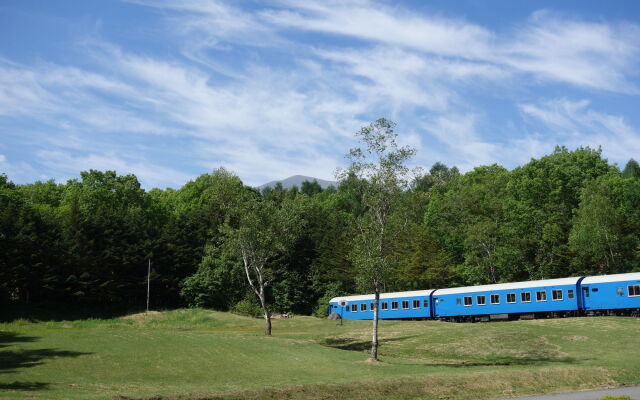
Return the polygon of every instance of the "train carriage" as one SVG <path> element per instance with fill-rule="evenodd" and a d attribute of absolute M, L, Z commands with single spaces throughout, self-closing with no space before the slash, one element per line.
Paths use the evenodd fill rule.
<path fill-rule="evenodd" d="M 581 282 L 583 303 L 582 308 L 586 313 L 601 313 L 605 310 L 614 310 L 615 313 L 625 310 L 630 310 L 637 315 L 640 308 L 640 273 L 630 273 L 587 277 Z"/>
<path fill-rule="evenodd" d="M 435 317 L 441 319 L 466 320 L 508 319 L 523 316 L 539 316 L 546 313 L 556 313 L 556 315 L 564 315 L 578 310 L 579 288 L 582 277 L 532 281 L 443 289 L 437 289 L 432 296 L 435 304 Z"/>
<path fill-rule="evenodd" d="M 379 314 L 379 319 L 420 319 L 432 317 L 432 310 L 431 295 L 435 290 L 423 290 L 419 291 L 414 291 L 391 293 L 384 293 L 380 295 Z M 330 300 L 329 307 L 329 312 L 336 312 L 345 319 L 373 319 L 373 310 L 374 294 L 366 295 L 337 297 Z"/>

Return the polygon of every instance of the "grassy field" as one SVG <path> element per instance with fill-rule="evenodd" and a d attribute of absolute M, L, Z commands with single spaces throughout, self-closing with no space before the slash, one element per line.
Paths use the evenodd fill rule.
<path fill-rule="evenodd" d="M 333 321 L 304 317 L 274 321 L 274 337 L 262 337 L 262 320 L 196 308 L 120 318 L 33 322 L 21 320 L 0 324 L 0 399 L 99 399 L 110 398 L 199 399 L 264 398 L 459 399 L 482 399 L 640 383 L 640 320 L 635 318 L 605 317 L 466 324 L 425 321 L 381 321 L 381 363 L 367 363 L 370 321 L 346 321 L 343 327 Z"/>

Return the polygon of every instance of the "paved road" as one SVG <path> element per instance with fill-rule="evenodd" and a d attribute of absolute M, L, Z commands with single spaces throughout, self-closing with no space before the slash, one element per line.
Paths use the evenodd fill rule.
<path fill-rule="evenodd" d="M 619 396 L 626 395 L 635 400 L 640 400 L 640 386 L 636 386 L 634 387 L 626 387 L 611 389 L 568 393 L 549 395 L 502 399 L 503 400 L 596 400 L 608 395 L 611 396 Z"/>

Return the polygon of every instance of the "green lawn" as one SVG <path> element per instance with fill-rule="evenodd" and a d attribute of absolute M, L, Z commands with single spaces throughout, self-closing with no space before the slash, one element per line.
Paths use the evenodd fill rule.
<path fill-rule="evenodd" d="M 369 321 L 346 321 L 343 327 L 333 321 L 304 317 L 274 321 L 274 337 L 263 337 L 262 320 L 198 309 L 170 311 L 151 315 L 109 319 L 48 322 L 16 321 L 0 325 L 0 398 L 14 399 L 113 398 L 247 398 L 387 398 L 464 399 L 486 398 L 640 383 L 640 319 L 605 317 L 466 324 L 423 321 L 381 321 L 381 363 L 366 363 L 370 325 Z"/>

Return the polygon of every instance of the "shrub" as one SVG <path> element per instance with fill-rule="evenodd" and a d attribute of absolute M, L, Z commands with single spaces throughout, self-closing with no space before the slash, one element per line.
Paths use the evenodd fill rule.
<path fill-rule="evenodd" d="M 204 307 L 224 311 L 228 310 L 230 305 L 241 298 L 244 289 L 238 282 L 237 276 L 243 277 L 238 269 L 238 261 L 232 254 L 223 252 L 222 250 L 212 245 L 208 245 L 205 249 L 205 253 L 198 267 L 196 273 L 184 279 L 181 284 L 180 297 L 191 307 Z"/>
<path fill-rule="evenodd" d="M 329 285 L 323 297 L 320 298 L 314 308 L 312 315 L 319 318 L 326 318 L 328 314 L 328 306 L 331 299 L 340 295 L 342 291 L 339 284 L 334 283 Z"/>
<path fill-rule="evenodd" d="M 236 303 L 231 309 L 232 312 L 237 314 L 250 316 L 255 318 L 263 315 L 263 311 L 257 300 L 252 296 L 248 296 Z"/>

